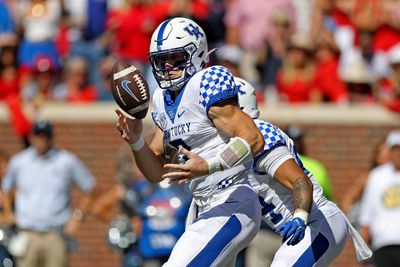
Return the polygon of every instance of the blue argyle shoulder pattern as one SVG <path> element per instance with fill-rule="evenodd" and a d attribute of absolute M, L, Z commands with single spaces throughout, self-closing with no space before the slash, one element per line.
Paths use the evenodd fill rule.
<path fill-rule="evenodd" d="M 263 136 L 265 141 L 264 150 L 270 150 L 276 147 L 280 146 L 284 146 L 286 145 L 286 141 L 280 129 L 276 126 L 268 122 L 261 121 L 257 120 L 256 124 Z"/>
<path fill-rule="evenodd" d="M 200 84 L 200 93 L 199 104 L 208 110 L 212 105 L 226 101 L 227 101 L 233 98 L 237 99 L 237 90 L 232 73 L 226 68 L 222 66 L 212 66 L 204 71 L 201 77 Z"/>

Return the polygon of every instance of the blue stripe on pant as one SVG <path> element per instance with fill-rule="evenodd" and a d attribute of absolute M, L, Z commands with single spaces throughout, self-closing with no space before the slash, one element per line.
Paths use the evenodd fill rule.
<path fill-rule="evenodd" d="M 328 249 L 329 247 L 329 242 L 327 238 L 323 235 L 320 232 L 313 241 L 310 247 L 307 248 L 307 249 L 294 264 L 293 267 L 304 267 L 313 266 Z"/>
<path fill-rule="evenodd" d="M 240 222 L 237 217 L 233 214 L 225 224 L 200 252 L 187 266 L 188 267 L 211 266 L 212 264 L 229 243 L 240 233 L 242 228 Z"/>

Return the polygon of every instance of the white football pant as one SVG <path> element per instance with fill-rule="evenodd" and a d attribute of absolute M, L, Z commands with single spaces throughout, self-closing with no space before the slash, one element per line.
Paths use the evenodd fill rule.
<path fill-rule="evenodd" d="M 294 246 L 288 246 L 285 241 L 276 253 L 273 261 L 270 267 L 317 267 L 328 266 L 342 251 L 349 237 L 349 231 L 347 222 L 342 212 L 337 207 L 335 204 L 329 202 L 310 215 L 309 221 L 306 229 L 305 236 L 299 243 Z"/>
<path fill-rule="evenodd" d="M 254 192 L 248 185 L 238 184 L 240 185 L 233 185 L 207 198 L 196 199 L 195 201 L 199 210 L 197 217 L 192 224 L 187 225 L 186 230 L 175 245 L 168 261 L 162 267 L 207 267 L 214 266 L 233 267 L 238 253 L 247 246 L 257 233 L 260 227 L 261 215 L 261 210 L 257 195 Z"/>

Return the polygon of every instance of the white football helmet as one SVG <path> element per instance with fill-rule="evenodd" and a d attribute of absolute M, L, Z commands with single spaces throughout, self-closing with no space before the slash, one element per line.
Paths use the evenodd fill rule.
<path fill-rule="evenodd" d="M 162 89 L 177 90 L 181 89 L 191 76 L 203 69 L 208 60 L 208 48 L 206 36 L 202 28 L 195 22 L 189 19 L 181 17 L 177 17 L 163 22 L 159 25 L 153 34 L 151 40 L 149 56 L 150 61 L 155 78 Z M 173 68 L 178 68 L 183 71 L 181 77 L 172 79 L 168 78 L 168 73 L 172 68 L 166 68 L 165 64 L 167 60 L 175 60 Z"/>
<path fill-rule="evenodd" d="M 259 116 L 260 114 L 256 97 L 255 88 L 248 82 L 240 78 L 236 77 L 234 77 L 234 79 L 235 83 L 238 88 L 238 97 L 239 107 L 252 118 L 256 120 Z"/>

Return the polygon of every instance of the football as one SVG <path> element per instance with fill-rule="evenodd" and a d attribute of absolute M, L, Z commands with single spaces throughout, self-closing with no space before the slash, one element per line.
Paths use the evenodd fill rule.
<path fill-rule="evenodd" d="M 112 92 L 114 99 L 120 108 L 127 113 L 135 118 L 142 119 L 146 116 L 149 106 L 150 97 L 149 92 L 149 88 L 147 83 L 142 73 L 134 66 L 122 61 L 117 61 L 114 65 L 112 73 Z"/>

